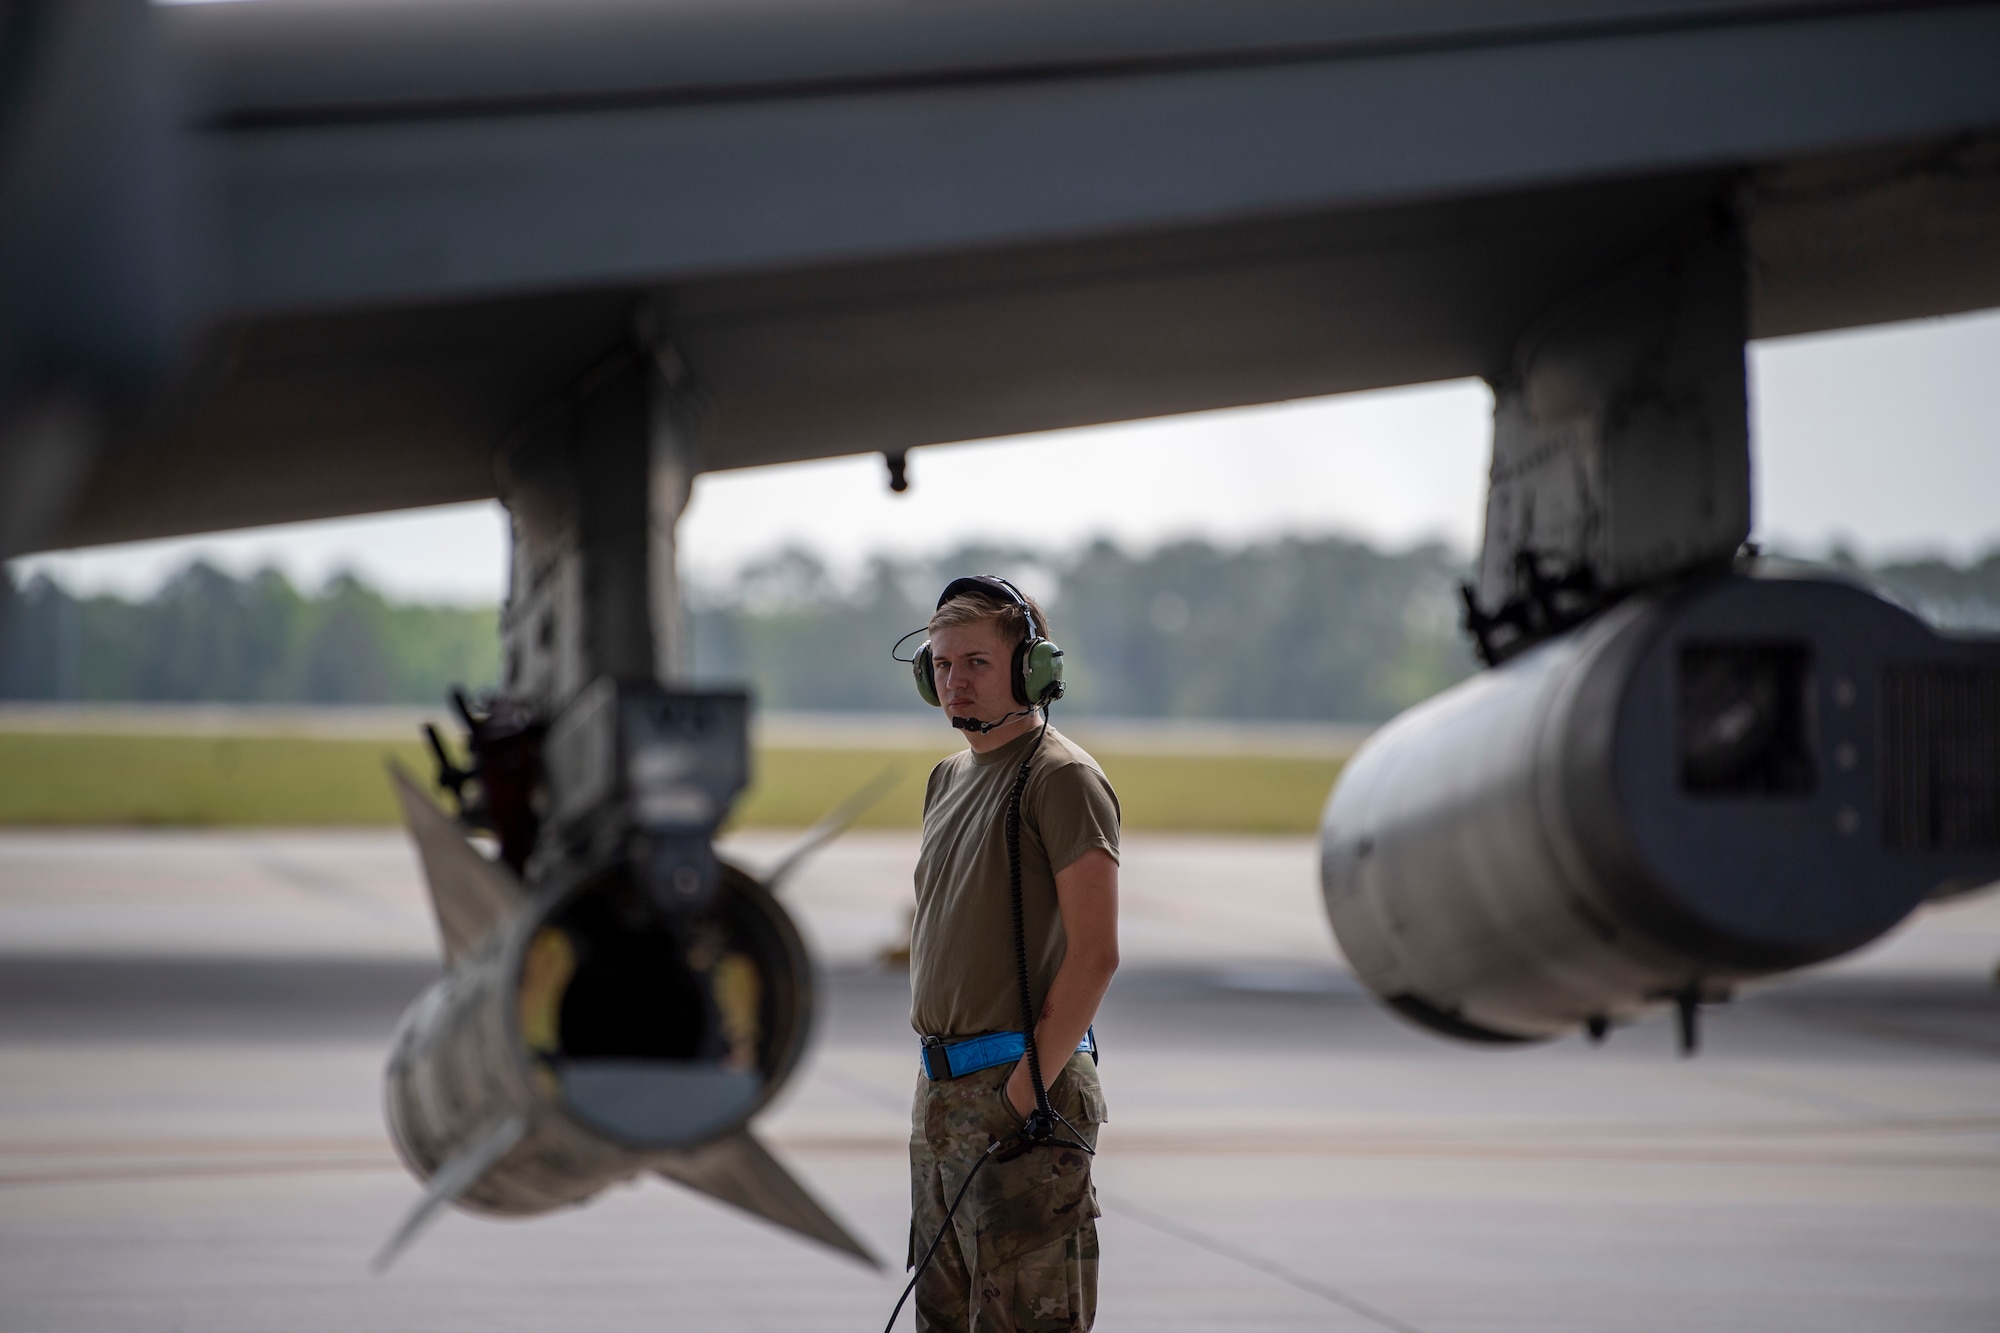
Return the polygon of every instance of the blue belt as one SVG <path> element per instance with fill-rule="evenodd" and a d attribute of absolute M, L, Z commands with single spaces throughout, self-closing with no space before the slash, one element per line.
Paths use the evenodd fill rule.
<path fill-rule="evenodd" d="M 935 1082 L 951 1079 L 1021 1059 L 1025 1053 L 1026 1043 L 1022 1032 L 1006 1031 L 949 1043 L 937 1036 L 923 1036 L 922 1041 L 922 1071 Z M 1095 1063 L 1098 1053 L 1092 1026 L 1075 1048 L 1078 1052 L 1090 1054 Z"/>

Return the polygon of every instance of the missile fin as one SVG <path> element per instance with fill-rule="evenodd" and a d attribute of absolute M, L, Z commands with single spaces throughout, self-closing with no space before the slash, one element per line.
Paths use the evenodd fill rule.
<path fill-rule="evenodd" d="M 841 835 L 897 785 L 902 776 L 903 765 L 892 761 L 882 771 L 843 801 L 819 821 L 762 876 L 766 888 L 775 893 L 783 882 L 802 864 L 825 845 Z"/>
<path fill-rule="evenodd" d="M 527 1120 L 518 1114 L 507 1116 L 444 1162 L 431 1178 L 422 1197 L 373 1258 L 370 1267 L 378 1275 L 385 1271 L 443 1207 L 477 1182 L 481 1176 L 527 1133 Z"/>
<path fill-rule="evenodd" d="M 488 860 L 468 841 L 460 827 L 431 800 L 401 766 L 392 762 L 389 767 L 408 830 L 419 851 L 447 967 L 514 915 L 526 902 L 526 894 L 509 869 Z"/>
<path fill-rule="evenodd" d="M 745 1129 L 698 1149 L 680 1154 L 655 1168 L 662 1176 L 859 1259 L 880 1270 L 882 1262 L 838 1220 L 831 1215 L 749 1130 Z"/>

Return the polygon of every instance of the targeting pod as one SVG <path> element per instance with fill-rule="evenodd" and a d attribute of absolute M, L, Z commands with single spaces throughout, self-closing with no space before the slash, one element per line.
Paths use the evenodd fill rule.
<path fill-rule="evenodd" d="M 1909 613 L 1855 586 L 1822 579 L 1728 578 L 1624 601 L 1581 628 L 1482 674 L 1399 717 L 1360 748 L 1335 787 L 1321 823 L 1322 887 L 1333 929 L 1358 977 L 1402 1016 L 1445 1035 L 1481 1042 L 1527 1041 L 1625 1021 L 1664 1001 L 1718 997 L 1736 983 L 1837 957 L 1884 934 L 1926 898 L 2000 879 L 2000 643 L 1942 638 Z"/>

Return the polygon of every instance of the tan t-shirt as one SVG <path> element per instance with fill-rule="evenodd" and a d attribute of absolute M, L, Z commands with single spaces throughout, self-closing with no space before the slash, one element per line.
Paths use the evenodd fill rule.
<path fill-rule="evenodd" d="M 958 1038 L 1020 1028 L 1004 823 L 1008 796 L 1027 748 L 1035 745 L 1039 728 L 985 755 L 966 750 L 940 761 L 930 775 L 925 800 L 921 852 L 915 875 L 917 908 L 912 937 L 912 1025 L 919 1033 Z M 1093 847 L 1118 857 L 1120 813 L 1116 796 L 1095 759 L 1051 727 L 1043 738 L 1023 794 L 1020 844 L 1025 932 L 1033 1000 L 1038 1012 L 1065 954 L 1066 942 L 1057 904 L 1054 875 Z"/>

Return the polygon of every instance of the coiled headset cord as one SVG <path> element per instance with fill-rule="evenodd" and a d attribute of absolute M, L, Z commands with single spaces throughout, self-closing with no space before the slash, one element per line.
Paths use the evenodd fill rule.
<path fill-rule="evenodd" d="M 958 1208 L 980 1170 L 992 1159 L 1010 1160 L 1035 1147 L 1067 1147 L 1094 1157 L 1094 1149 L 1081 1141 L 1083 1136 L 1051 1105 L 1041 1069 L 1035 1031 L 1035 1018 L 1026 950 L 1020 848 L 1021 803 L 1031 768 L 1049 728 L 1050 709 L 1044 702 L 1042 724 L 1017 773 L 1008 798 L 1004 827 L 1009 869 L 1009 883 L 1017 982 L 1026 1060 L 1035 1096 L 1035 1107 L 1015 1136 L 993 1141 L 976 1162 L 955 1195 L 938 1230 L 894 1308 L 883 1333 L 888 1333 L 935 1253 Z M 1070 1132 L 1070 1140 L 1056 1137 L 1057 1121 Z"/>

